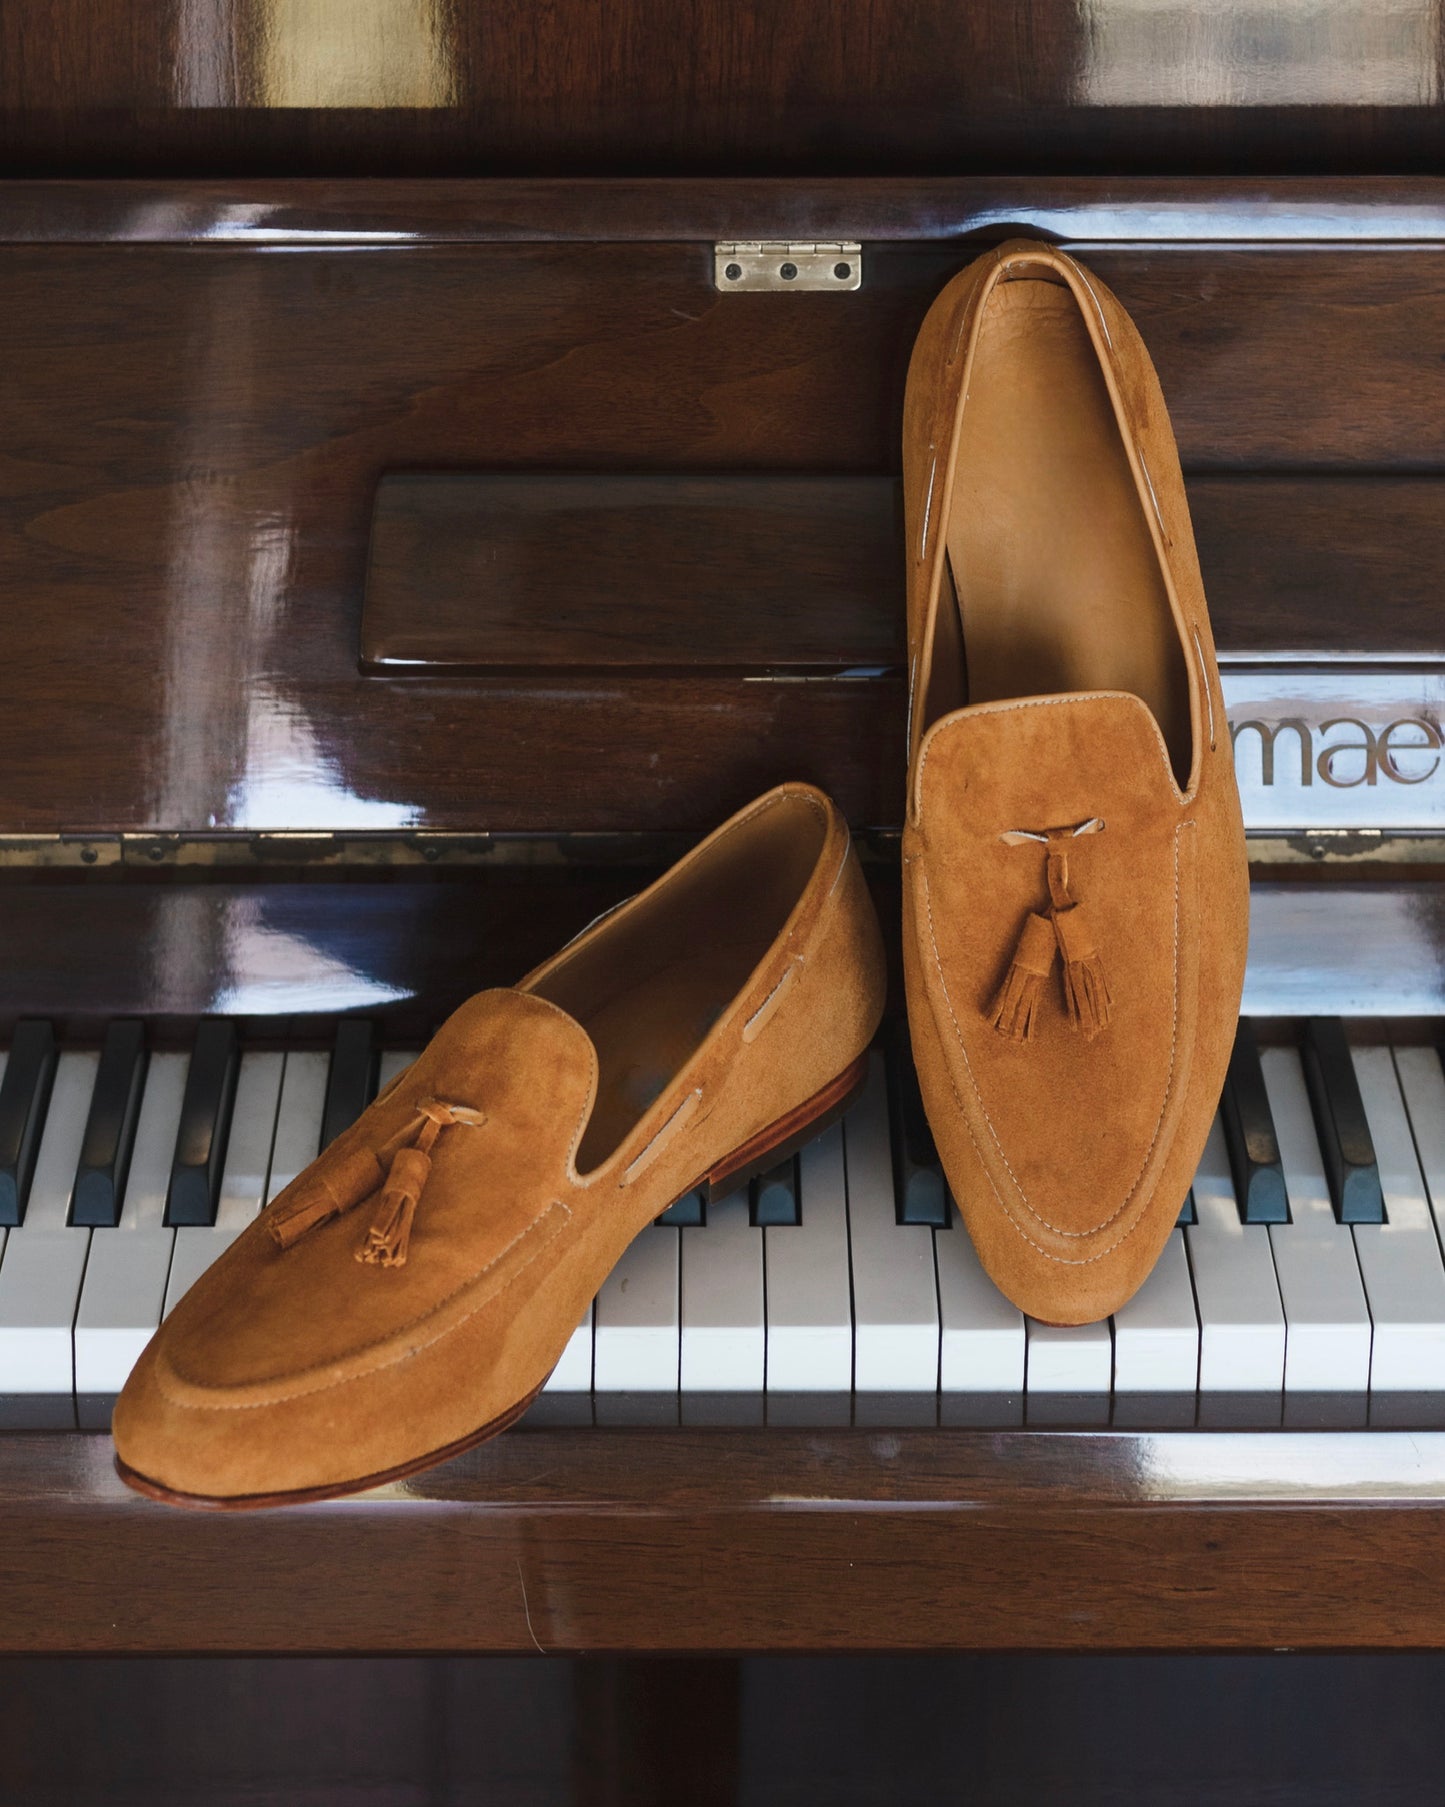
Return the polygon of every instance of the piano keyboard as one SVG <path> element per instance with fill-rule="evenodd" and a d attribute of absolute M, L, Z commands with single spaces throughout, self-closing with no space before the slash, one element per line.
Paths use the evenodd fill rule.
<path fill-rule="evenodd" d="M 874 1052 L 867 1090 L 846 1118 L 778 1168 L 706 1210 L 695 1196 L 637 1237 L 570 1341 L 532 1415 L 543 1421 L 923 1424 L 1342 1425 L 1445 1423 L 1445 1073 L 1433 1047 L 1350 1043 L 1340 1022 L 1317 1018 L 1264 1048 L 1242 1022 L 1224 1100 L 1193 1187 L 1155 1272 L 1111 1322 L 1066 1330 L 1025 1319 L 986 1279 L 943 1185 L 902 1038 Z M 243 1048 L 233 1023 L 208 1019 L 189 1050 L 147 1051 L 137 1024 L 112 1024 L 100 1049 L 59 1047 L 48 1023 L 23 1022 L 0 1057 L 0 1425 L 98 1425 L 159 1320 L 252 1219 L 416 1052 L 374 1049 L 370 1024 L 345 1022 L 331 1048 Z"/>

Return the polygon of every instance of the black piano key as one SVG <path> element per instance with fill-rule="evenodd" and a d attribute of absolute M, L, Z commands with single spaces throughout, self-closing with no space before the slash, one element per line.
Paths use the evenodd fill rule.
<path fill-rule="evenodd" d="M 661 1225 L 677 1227 L 706 1227 L 707 1192 L 705 1188 L 699 1187 L 678 1200 L 657 1218 L 656 1222 Z"/>
<path fill-rule="evenodd" d="M 320 1148 L 325 1149 L 362 1114 L 375 1093 L 378 1060 L 374 1042 L 374 1026 L 365 1019 L 344 1019 L 337 1028 L 330 1065 L 324 1106 Z"/>
<path fill-rule="evenodd" d="M 1287 1192 L 1280 1153 L 1256 1043 L 1249 1023 L 1242 1019 L 1238 1026 L 1220 1106 L 1236 1199 L 1243 1222 L 1250 1224 L 1282 1224 L 1290 1222 Z"/>
<path fill-rule="evenodd" d="M 749 1196 L 750 1221 L 754 1227 L 798 1227 L 801 1223 L 796 1155 L 792 1155 L 750 1183 Z"/>
<path fill-rule="evenodd" d="M 952 1221 L 951 1201 L 921 1095 L 906 1028 L 901 1026 L 894 1038 L 888 1065 L 893 1144 L 895 1207 L 898 1223 L 946 1228 Z"/>
<path fill-rule="evenodd" d="M 53 1028 L 48 1021 L 27 1018 L 16 1025 L 3 1077 L 0 1081 L 0 1227 L 15 1226 L 22 1222 L 56 1065 L 57 1051 Z"/>
<path fill-rule="evenodd" d="M 1312 1018 L 1306 1022 L 1302 1045 L 1302 1062 L 1336 1215 L 1341 1224 L 1381 1224 L 1386 1220 L 1377 1160 L 1343 1024 L 1337 1018 Z"/>
<path fill-rule="evenodd" d="M 1185 1227 L 1195 1225 L 1198 1221 L 1192 1188 L 1186 1195 L 1181 1207 L 1176 1223 L 1176 1227 Z"/>
<path fill-rule="evenodd" d="M 199 1025 L 189 1065 L 167 1199 L 166 1220 L 167 1226 L 208 1225 L 214 1222 L 239 1063 L 235 1023 L 226 1018 L 206 1018 Z"/>
<path fill-rule="evenodd" d="M 113 1227 L 118 1224 L 144 1084 L 147 1061 L 144 1023 L 134 1019 L 111 1022 L 105 1035 L 71 1199 L 70 1221 L 80 1227 Z"/>

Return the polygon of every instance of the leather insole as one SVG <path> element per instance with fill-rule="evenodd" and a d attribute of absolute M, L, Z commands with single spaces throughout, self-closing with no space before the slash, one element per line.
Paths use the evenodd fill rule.
<path fill-rule="evenodd" d="M 1016 278 L 998 283 L 987 302 L 964 404 L 955 484 L 947 526 L 947 551 L 961 614 L 969 703 L 1023 696 L 1097 690 L 1131 691 L 1145 702 L 1160 725 L 1181 789 L 1188 781 L 1191 746 L 1186 670 L 1157 555 L 1098 360 L 1072 291 L 1055 281 Z"/>

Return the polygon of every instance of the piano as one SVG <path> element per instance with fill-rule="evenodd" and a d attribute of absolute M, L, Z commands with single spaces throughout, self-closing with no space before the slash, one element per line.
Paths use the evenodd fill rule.
<path fill-rule="evenodd" d="M 525 154 L 514 136 L 526 75 L 466 7 L 451 51 L 347 74 L 331 101 L 258 35 L 230 62 L 176 39 L 164 93 L 134 73 L 152 52 L 113 28 L 73 80 L 34 60 L 0 69 L 0 123 L 13 160 L 0 196 L 0 1640 L 5 1652 L 673 1652 L 1366 1648 L 1438 1646 L 1445 1557 L 1445 619 L 1441 606 L 1445 182 L 1433 176 L 1436 65 L 1363 55 L 1347 21 L 1312 45 L 1284 33 L 1273 88 L 1240 50 L 1193 84 L 1116 9 L 1082 48 L 1039 0 L 1031 87 L 1012 64 L 1016 6 L 983 6 L 968 46 L 927 31 L 859 115 L 835 44 L 802 120 L 787 123 L 787 81 L 653 110 L 630 157 L 577 56 Z M 907 350 L 932 294 L 982 246 L 1021 231 L 1054 237 L 1096 267 L 1138 318 L 1169 398 L 1190 486 L 1251 836 L 1253 935 L 1242 1025 L 1219 1122 L 1158 1272 L 1113 1322 L 1067 1332 L 1024 1321 L 979 1274 L 922 1125 L 897 1008 L 852 1115 L 750 1191 L 644 1231 L 519 1428 L 441 1468 L 355 1499 L 254 1517 L 179 1517 L 127 1493 L 112 1473 L 107 1404 L 160 1316 L 222 1246 L 477 986 L 508 982 L 767 783 L 795 775 L 828 787 L 853 821 L 886 924 L 895 917 L 904 762 L 898 440 Z"/>

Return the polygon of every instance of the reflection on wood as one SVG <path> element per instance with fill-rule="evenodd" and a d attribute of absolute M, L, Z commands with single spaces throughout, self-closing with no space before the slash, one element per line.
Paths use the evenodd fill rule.
<path fill-rule="evenodd" d="M 1182 0 L 907 0 L 835 0 L 823 15 L 812 0 L 749 0 L 713 7 L 646 0 L 559 0 L 543 8 L 528 0 L 160 0 L 8 0 L 0 13 L 0 146 L 8 170 L 73 174 L 334 173 L 908 173 L 923 169 L 1135 172 L 1426 170 L 1439 165 L 1438 0 L 1231 0 L 1201 7 Z"/>
<path fill-rule="evenodd" d="M 422 470 L 850 473 L 887 482 L 896 466 L 905 355 L 925 306 L 962 257 L 959 247 L 928 242 L 874 246 L 864 289 L 852 296 L 718 296 L 704 247 L 677 217 L 674 240 L 615 249 L 587 243 L 352 248 L 281 257 L 219 247 L 24 245 L 0 249 L 9 480 L 0 493 L 0 582 L 8 642 L 0 676 L 0 760 L 7 775 L 1 830 L 16 832 L 268 829 L 700 830 L 785 776 L 821 781 L 861 827 L 898 820 L 903 700 L 896 675 L 871 682 L 771 683 L 719 672 L 558 682 L 554 676 L 364 677 L 358 669 L 359 621 L 373 489 L 384 471 Z M 1438 651 L 1438 615 L 1427 582 L 1439 514 L 1428 475 L 1445 467 L 1445 413 L 1437 405 L 1443 250 L 1334 247 L 1290 250 L 1110 249 L 1092 260 L 1135 312 L 1156 359 L 1197 489 L 1204 557 L 1225 644 L 1252 656 L 1298 641 L 1302 616 L 1321 649 Z M 786 645 L 786 623 L 758 614 L 747 628 L 750 646 Z M 576 194 L 546 191 L 575 232 Z M 873 658 L 881 618 L 865 617 L 861 642 Z"/>
<path fill-rule="evenodd" d="M 1439 101 L 1439 9 L 1437 0 L 1221 0 L 1200 6 L 1193 0 L 1087 0 L 1088 26 L 1076 97 L 1084 105 L 1212 108 L 1312 106 L 1429 107 Z"/>
<path fill-rule="evenodd" d="M 313 1026 L 336 1012 L 364 1010 L 396 1036 L 429 1035 L 444 1016 L 478 988 L 512 984 L 600 913 L 647 882 L 649 867 L 502 868 L 431 881 L 227 879 L 204 883 L 85 882 L 84 878 L 0 884 L 0 942 L 7 950 L 6 984 L 0 1003 L 0 1038 L 24 1015 L 49 1016 L 85 1040 L 114 1016 L 189 1019 L 212 1013 Z M 1255 1015 L 1308 1016 L 1328 997 L 1331 1011 L 1353 1017 L 1445 1016 L 1445 886 L 1423 880 L 1407 884 L 1255 882 L 1245 1009 Z M 874 889 L 885 926 L 898 917 L 898 889 L 887 850 L 881 848 Z M 672 858 L 685 850 L 685 841 L 666 848 Z"/>
<path fill-rule="evenodd" d="M 906 1430 L 530 1430 L 524 1426 L 443 1468 L 330 1508 L 174 1519 L 121 1487 L 107 1438 L 33 1434 L 0 1473 L 0 1531 L 15 1556 L 0 1604 L 0 1648 L 9 1651 L 502 1651 L 1201 1648 L 1438 1646 L 1445 1549 L 1438 1527 L 1445 1491 L 1442 1433 L 1168 1433 Z"/>

